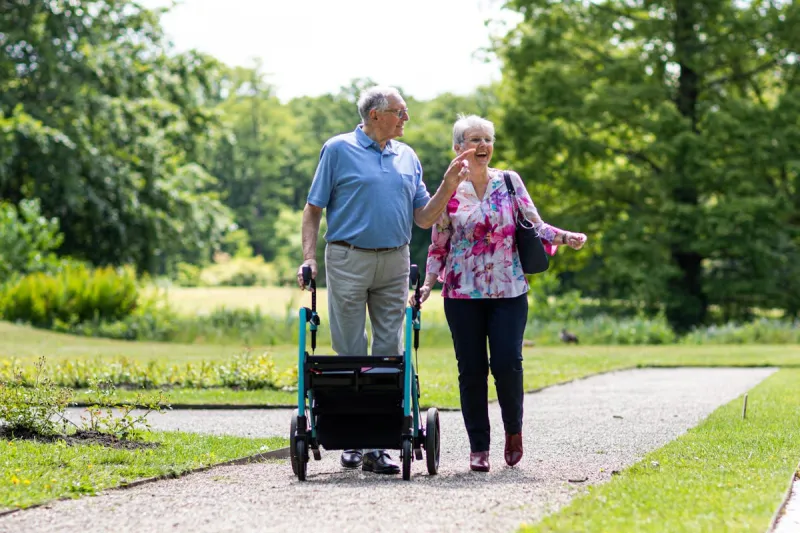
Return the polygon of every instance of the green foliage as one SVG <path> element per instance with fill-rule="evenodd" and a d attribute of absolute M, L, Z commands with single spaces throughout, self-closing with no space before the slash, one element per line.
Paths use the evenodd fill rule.
<path fill-rule="evenodd" d="M 498 44 L 504 75 L 501 88 L 502 116 L 498 150 L 526 180 L 547 221 L 589 233 L 587 251 L 557 261 L 556 270 L 579 270 L 573 281 L 585 294 L 635 300 L 648 309 L 664 308 L 669 324 L 682 333 L 705 322 L 710 305 L 718 306 L 728 320 L 747 320 L 753 308 L 780 308 L 795 316 L 798 311 L 799 197 L 796 193 L 799 170 L 795 148 L 800 140 L 797 62 L 800 11 L 793 2 L 656 2 L 511 0 L 507 6 L 523 15 L 523 21 Z"/>
<path fill-rule="evenodd" d="M 40 327 L 63 329 L 91 321 L 118 321 L 130 315 L 136 307 L 138 295 L 136 276 L 131 268 L 115 269 L 110 267 L 93 269 L 79 265 L 65 267 L 62 271 L 52 275 L 41 273 L 30 274 L 10 283 L 0 295 L 0 317 L 6 320 L 24 322 Z"/>
<path fill-rule="evenodd" d="M 130 440 L 141 439 L 151 427 L 147 418 L 153 412 L 161 413 L 170 408 L 165 393 L 161 390 L 156 397 L 149 397 L 142 393 L 138 393 L 134 401 L 126 404 L 119 402 L 116 395 L 116 386 L 112 381 L 93 378 L 89 382 L 90 392 L 89 405 L 82 417 L 84 430 L 111 435 L 122 440 Z"/>
<path fill-rule="evenodd" d="M 580 293 L 574 290 L 560 293 L 560 283 L 557 275 L 552 269 L 541 274 L 528 276 L 530 290 L 528 294 L 529 298 L 529 304 L 528 319 L 549 322 L 562 322 L 572 320 L 579 317 L 582 306 Z"/>
<path fill-rule="evenodd" d="M 114 359 L 67 359 L 45 366 L 41 362 L 34 366 L 24 365 L 18 360 L 0 360 L 0 383 L 14 382 L 20 390 L 41 387 L 40 383 L 49 383 L 51 387 L 59 386 L 74 389 L 90 389 L 94 395 L 88 400 L 100 409 L 121 404 L 116 398 L 117 388 L 131 389 L 204 388 L 226 387 L 239 390 L 278 389 L 297 385 L 296 368 L 279 374 L 270 355 L 266 353 L 256 354 L 246 351 L 227 360 L 191 362 L 180 365 L 158 360 L 143 362 L 125 357 Z M 137 405 L 147 405 L 155 409 L 165 407 L 167 402 L 163 396 L 153 397 L 142 397 L 133 403 Z M 104 424 L 96 415 L 92 415 L 92 425 Z"/>
<path fill-rule="evenodd" d="M 175 276 L 175 283 L 180 286 L 185 287 L 198 287 L 201 283 L 201 277 L 202 267 L 185 262 L 181 262 L 176 265 L 177 272 Z"/>
<path fill-rule="evenodd" d="M 566 329 L 577 336 L 581 344 L 594 345 L 654 345 L 675 343 L 678 338 L 663 316 L 651 317 L 616 318 L 605 315 L 599 315 L 588 319 L 564 322 L 537 322 L 529 323 L 526 336 L 532 339 L 538 345 L 552 345 L 561 343 L 560 336 L 561 329 Z"/>
<path fill-rule="evenodd" d="M 63 237 L 59 232 L 58 220 L 42 218 L 39 200 L 22 200 L 18 207 L 0 201 L 0 285 L 9 279 L 13 273 L 26 274 L 34 272 L 54 270 L 59 263 L 55 251 L 61 244 Z"/>
<path fill-rule="evenodd" d="M 216 254 L 215 263 L 203 269 L 199 274 L 199 285 L 204 286 L 263 286 L 274 285 L 278 279 L 277 273 L 272 265 L 265 263 L 263 257 L 259 256 L 248 258 L 240 257 L 231 258 L 225 254 Z"/>
<path fill-rule="evenodd" d="M 277 284 L 285 286 L 296 286 L 297 281 L 296 277 L 299 266 L 303 261 L 302 239 L 300 230 L 302 226 L 302 211 L 292 210 L 284 208 L 280 210 L 274 224 L 276 235 L 274 240 L 275 258 L 273 262 L 277 277 Z M 326 287 L 325 264 L 325 255 L 324 251 L 326 243 L 323 237 L 327 229 L 327 223 L 323 215 L 320 225 L 320 230 L 317 243 L 316 258 L 318 266 L 318 272 L 316 280 L 319 287 Z"/>
<path fill-rule="evenodd" d="M 57 424 L 72 399 L 72 390 L 59 387 L 45 372 L 45 358 L 41 357 L 25 376 L 10 365 L 0 366 L 0 419 L 7 432 L 48 436 L 58 433 Z"/>
<path fill-rule="evenodd" d="M 223 231 L 230 227 L 230 214 L 215 191 L 216 181 L 201 164 L 212 141 L 222 134 L 219 118 L 212 109 L 220 66 L 215 60 L 194 52 L 174 53 L 165 40 L 159 24 L 160 13 L 142 8 L 133 0 L 106 2 L 76 0 L 68 2 L 5 2 L 3 9 L 2 53 L 0 57 L 0 197 L 17 204 L 24 199 L 40 199 L 43 216 L 59 220 L 64 237 L 58 252 L 100 265 L 135 264 L 140 271 L 165 272 L 173 260 L 207 258 Z"/>
<path fill-rule="evenodd" d="M 498 132 L 494 165 L 520 171 L 545 221 L 589 234 L 589 245 L 580 253 L 558 254 L 553 260 L 553 277 L 534 280 L 530 320 L 571 321 L 590 318 L 604 309 L 615 316 L 664 315 L 679 334 L 710 322 L 709 309 L 726 321 L 749 322 L 758 308 L 784 310 L 787 317 L 800 317 L 800 236 L 797 149 L 800 139 L 797 62 L 800 13 L 794 3 L 663 2 L 509 0 L 506 7 L 522 14 L 522 22 L 496 43 L 503 66 L 503 83 L 463 95 L 443 94 L 425 102 L 406 96 L 411 115 L 403 140 L 421 156 L 428 190 L 435 191 L 452 156 L 451 129 L 458 113 L 477 113 L 495 121 Z M 8 27 L 0 35 L 0 180 L 0 216 L 0 285 L 19 274 L 61 270 L 53 252 L 97 265 L 134 265 L 137 271 L 168 277 L 180 286 L 293 284 L 299 262 L 301 213 L 323 143 L 333 135 L 353 130 L 360 121 L 355 104 L 359 92 L 373 81 L 359 78 L 336 93 L 281 102 L 265 76 L 268 66 L 228 67 L 198 52 L 176 53 L 163 37 L 159 11 L 145 9 L 133 0 L 101 1 L 13 2 L 2 12 Z M 178 322 L 166 309 L 139 308 L 120 319 L 97 316 L 53 323 L 56 330 L 124 338 L 174 338 Z M 431 231 L 413 228 L 411 262 L 424 265 Z M 323 240 L 319 238 L 320 287 L 325 284 Z M 599 303 L 589 307 L 575 290 Z M 211 263 L 215 252 L 231 260 Z"/>
<path fill-rule="evenodd" d="M 235 258 L 253 258 L 253 250 L 249 243 L 250 236 L 246 230 L 240 228 L 226 233 L 221 242 L 220 251 Z"/>
<path fill-rule="evenodd" d="M 696 329 L 682 338 L 680 342 L 688 344 L 800 344 L 800 325 L 795 321 L 791 322 L 779 320 L 761 318 L 748 323 L 739 324 L 731 322 L 719 326 L 713 325 L 706 328 Z"/>

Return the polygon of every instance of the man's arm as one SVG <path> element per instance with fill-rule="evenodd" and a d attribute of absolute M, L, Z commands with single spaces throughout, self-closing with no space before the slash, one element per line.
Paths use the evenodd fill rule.
<path fill-rule="evenodd" d="M 423 229 L 428 229 L 436 222 L 444 211 L 449 201 L 459 184 L 469 177 L 469 168 L 468 159 L 475 151 L 475 149 L 471 149 L 464 152 L 452 160 L 446 172 L 443 180 L 436 192 L 427 204 L 414 210 L 414 220 L 417 225 Z"/>
<path fill-rule="evenodd" d="M 307 203 L 303 211 L 302 226 L 301 230 L 303 255 L 304 260 L 298 271 L 297 279 L 301 288 L 305 288 L 302 275 L 302 270 L 303 266 L 310 266 L 312 274 L 312 279 L 315 279 L 317 274 L 316 249 L 323 208 Z"/>
<path fill-rule="evenodd" d="M 425 229 L 431 228 L 444 211 L 449 201 L 456 189 L 457 185 L 443 181 L 440 185 L 436 192 L 425 206 L 418 208 L 414 210 L 414 221 L 420 228 Z"/>

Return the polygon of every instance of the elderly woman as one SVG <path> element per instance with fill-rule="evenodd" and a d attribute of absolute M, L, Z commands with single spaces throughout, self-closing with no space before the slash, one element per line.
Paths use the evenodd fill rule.
<path fill-rule="evenodd" d="M 471 447 L 470 468 L 475 471 L 489 472 L 490 426 L 488 411 L 488 371 L 492 370 L 506 436 L 504 459 L 509 466 L 515 466 L 523 456 L 522 422 L 523 402 L 522 340 L 527 320 L 528 303 L 527 298 L 528 286 L 514 241 L 515 227 L 515 210 L 504 175 L 508 176 L 516 192 L 518 208 L 533 222 L 550 253 L 554 254 L 560 244 L 579 250 L 586 241 L 586 235 L 561 230 L 542 221 L 519 175 L 512 171 L 505 172 L 490 167 L 495 137 L 493 122 L 474 115 L 459 117 L 453 128 L 454 151 L 458 154 L 471 149 L 476 151 L 468 157 L 469 177 L 458 186 L 445 211 L 433 228 L 427 263 L 427 275 L 420 294 L 421 303 L 425 301 L 437 279 L 443 283 L 444 310 L 451 331 L 458 366 L 461 408 Z"/>

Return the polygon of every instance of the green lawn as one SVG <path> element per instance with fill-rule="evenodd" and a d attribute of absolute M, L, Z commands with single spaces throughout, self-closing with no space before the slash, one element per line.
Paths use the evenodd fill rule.
<path fill-rule="evenodd" d="M 573 500 L 568 506 L 534 526 L 523 528 L 524 533 L 547 532 L 701 532 L 765 531 L 787 488 L 789 480 L 800 459 L 800 369 L 782 369 L 749 392 L 747 418 L 742 420 L 742 398 L 735 400 L 715 411 L 708 419 L 671 443 L 647 455 L 640 462 L 605 484 L 590 488 L 588 493 Z"/>
<path fill-rule="evenodd" d="M 661 346 L 562 346 L 525 348 L 524 353 L 525 385 L 531 390 L 606 371 L 641 366 L 800 366 L 800 345 L 668 345 Z M 137 343 L 63 335 L 0 322 L 0 360 L 15 358 L 31 363 L 43 354 L 50 360 L 69 358 L 108 358 L 126 357 L 143 361 L 154 359 L 172 363 L 206 360 L 222 361 L 241 351 L 245 347 L 170 344 L 166 343 Z M 441 407 L 459 407 L 456 363 L 452 351 L 447 348 L 425 348 L 424 343 L 419 354 L 418 370 L 421 386 L 423 404 Z M 281 391 L 233 391 L 224 389 L 192 390 L 171 390 L 170 401 L 186 405 L 204 403 L 269 405 L 293 403 L 296 397 L 294 393 Z M 252 347 L 257 353 L 268 352 L 281 372 L 297 365 L 297 349 L 294 345 L 274 347 Z M 332 353 L 329 347 L 318 347 L 317 354 Z"/>
<path fill-rule="evenodd" d="M 0 360 L 15 358 L 32 361 L 43 355 L 50 361 L 65 359 L 104 357 L 110 358 L 125 357 L 142 360 L 157 359 L 174 362 L 197 360 L 223 359 L 241 352 L 245 346 L 223 345 L 207 345 L 199 344 L 183 345 L 170 343 L 117 341 L 109 339 L 83 337 L 56 333 L 24 326 L 20 326 L 0 321 Z"/>
<path fill-rule="evenodd" d="M 158 448 L 131 450 L 109 448 L 98 445 L 85 445 L 69 446 L 63 443 L 46 443 L 21 440 L 0 440 L 0 508 L 22 508 L 53 499 L 77 497 L 149 477 L 181 474 L 193 469 L 253 455 L 286 446 L 288 441 L 282 438 L 257 439 L 223 436 L 213 436 L 172 432 L 147 433 L 145 440 L 162 443 Z"/>
<path fill-rule="evenodd" d="M 533 531 L 684 531 L 748 530 L 765 525 L 777 505 L 790 472 L 800 456 L 800 436 L 792 423 L 800 414 L 800 345 L 730 345 L 676 345 L 668 346 L 564 346 L 525 348 L 525 388 L 531 390 L 611 370 L 648 366 L 776 366 L 785 368 L 751 392 L 749 418 L 745 421 L 738 420 L 740 401 L 718 410 L 709 420 L 605 485 L 596 488 L 562 512 L 533 527 Z M 0 500 L 0 506 L 19 506 L 58 497 L 90 492 L 130 479 L 190 468 L 205 454 L 215 453 L 213 463 L 254 452 L 264 444 L 244 439 L 241 451 L 230 445 L 218 446 L 201 436 L 154 437 L 184 440 L 158 459 L 141 459 L 146 452 L 86 451 L 86 462 L 53 445 L 15 443 L 0 451 L 0 465 L 8 465 L 0 476 L 0 485 L 14 492 Z M 157 360 L 174 363 L 227 360 L 245 347 L 123 342 L 58 334 L 0 322 L 0 360 L 17 358 L 31 364 L 42 354 L 50 360 L 82 358 Z M 423 405 L 458 407 L 457 372 L 451 348 L 425 348 L 423 343 L 418 363 Z M 178 404 L 221 404 L 264 405 L 293 404 L 297 393 L 276 390 L 236 391 L 225 389 L 193 390 L 170 390 L 170 402 Z M 296 346 L 251 347 L 271 354 L 280 373 L 297 365 Z M 65 484 L 50 481 L 49 470 L 64 473 Z M 88 472 L 88 463 L 104 465 L 99 476 Z M 317 354 L 331 353 L 328 346 L 318 348 Z M 691 509 L 708 509 L 700 516 L 693 515 Z M 653 460 L 661 465 L 657 470 L 647 467 Z M 77 391 L 78 400 L 85 397 L 85 391 Z M 234 450 L 229 456 L 217 450 Z M 119 391 L 123 397 L 134 392 Z"/>
<path fill-rule="evenodd" d="M 288 309 L 293 315 L 300 306 L 310 306 L 310 292 L 302 291 L 297 287 L 202 287 L 194 288 L 172 287 L 161 290 L 166 292 L 168 302 L 179 313 L 188 315 L 209 312 L 219 307 L 234 309 L 241 308 L 253 309 L 258 308 L 266 314 L 284 316 Z M 443 300 L 435 290 L 429 301 L 424 304 L 424 311 L 443 314 Z M 327 311 L 327 290 L 322 288 L 317 291 L 317 303 L 318 309 Z"/>

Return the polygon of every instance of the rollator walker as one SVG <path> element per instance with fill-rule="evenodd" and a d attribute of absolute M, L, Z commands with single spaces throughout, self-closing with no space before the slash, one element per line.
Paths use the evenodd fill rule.
<path fill-rule="evenodd" d="M 311 309 L 304 307 L 299 310 L 298 405 L 291 419 L 290 436 L 290 455 L 292 469 L 300 481 L 306 481 L 310 450 L 315 460 L 321 460 L 320 446 L 330 450 L 359 449 L 383 449 L 400 450 L 403 480 L 410 480 L 412 460 L 423 460 L 423 448 L 429 475 L 438 473 L 440 454 L 440 426 L 438 409 L 428 408 L 423 424 L 420 414 L 419 397 L 419 381 L 412 358 L 412 342 L 415 356 L 418 350 L 421 325 L 420 294 L 420 274 L 417 265 L 410 265 L 410 282 L 416 296 L 415 306 L 406 306 L 404 353 L 390 356 L 346 355 L 315 355 L 317 332 L 321 323 L 316 307 L 316 283 L 311 277 L 311 267 L 302 267 L 304 283 L 311 288 Z M 311 338 L 311 355 L 306 349 L 307 328 Z"/>

